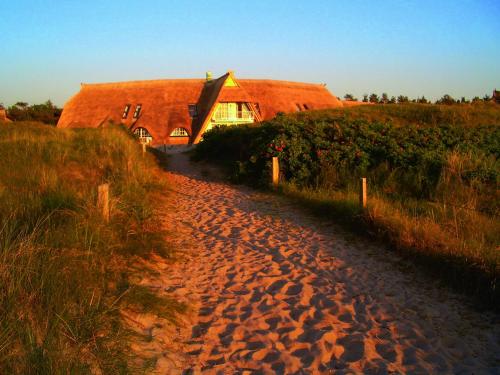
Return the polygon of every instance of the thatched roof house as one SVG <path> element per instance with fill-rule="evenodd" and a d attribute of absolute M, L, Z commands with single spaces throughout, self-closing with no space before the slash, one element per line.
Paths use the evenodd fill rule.
<path fill-rule="evenodd" d="M 324 85 L 270 80 L 236 79 L 232 71 L 216 79 L 212 79 L 208 72 L 206 79 L 190 79 L 135 81 L 118 83 L 82 84 L 80 91 L 66 103 L 57 126 L 62 128 L 73 127 L 98 127 L 108 122 L 121 123 L 137 134 L 141 139 L 154 145 L 198 143 L 205 131 L 216 125 L 230 125 L 257 122 L 272 118 L 279 112 L 286 113 L 305 110 L 330 108 L 343 106 L 342 102 L 328 91 Z"/>
<path fill-rule="evenodd" d="M 0 106 L 0 122 L 11 122 L 11 121 L 7 116 L 5 108 L 1 105 Z"/>
<path fill-rule="evenodd" d="M 495 103 L 500 104 L 500 91 L 499 91 L 495 89 L 493 91 L 492 98 L 491 100 Z"/>

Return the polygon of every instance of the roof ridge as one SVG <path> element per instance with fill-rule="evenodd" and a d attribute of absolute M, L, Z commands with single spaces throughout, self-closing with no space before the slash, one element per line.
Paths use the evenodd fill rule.
<path fill-rule="evenodd" d="M 82 82 L 81 85 L 83 87 L 95 87 L 118 86 L 122 86 L 142 84 L 151 84 L 172 83 L 177 82 L 182 83 L 186 83 L 190 82 L 195 83 L 204 83 L 207 81 L 202 78 L 176 78 L 174 79 L 156 79 L 140 80 L 124 81 L 104 82 L 90 83 Z M 323 83 L 316 83 L 293 81 L 281 80 L 265 79 L 243 78 L 236 78 L 237 82 L 241 81 L 264 82 L 274 83 L 281 84 L 287 84 L 301 86 L 319 86 L 323 87 L 326 85 Z M 222 76 L 217 78 L 218 79 L 222 78 L 228 75 L 227 73 Z"/>
<path fill-rule="evenodd" d="M 239 78 L 238 81 L 243 81 L 264 82 L 269 82 L 285 84 L 290 84 L 304 86 L 318 86 L 325 87 L 325 83 L 312 83 L 306 82 L 292 81 L 282 80 L 264 79 L 260 79 L 248 78 L 250 79 L 243 78 Z"/>
<path fill-rule="evenodd" d="M 156 79 L 144 80 L 122 81 L 108 82 L 88 83 L 82 82 L 80 86 L 93 86 L 91 87 L 100 86 L 127 85 L 136 84 L 159 83 L 180 82 L 184 83 L 189 82 L 204 83 L 206 79 L 200 78 L 181 78 L 177 79 Z"/>

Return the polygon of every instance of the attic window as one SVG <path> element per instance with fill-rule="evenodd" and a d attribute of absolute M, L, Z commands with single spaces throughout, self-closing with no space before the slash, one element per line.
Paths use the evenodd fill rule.
<path fill-rule="evenodd" d="M 189 135 L 185 128 L 178 127 L 173 130 L 170 135 L 172 137 L 188 137 Z"/>
<path fill-rule="evenodd" d="M 254 103 L 254 106 L 258 113 L 260 114 L 261 112 L 260 108 L 259 103 Z"/>
<path fill-rule="evenodd" d="M 299 103 L 296 103 L 296 108 L 298 112 L 302 111 L 302 108 Z"/>
<path fill-rule="evenodd" d="M 153 138 L 146 128 L 141 127 L 134 129 L 134 134 L 138 137 L 141 143 L 147 143 L 145 144 L 151 143 Z"/>
<path fill-rule="evenodd" d="M 122 115 L 122 119 L 126 119 L 128 115 L 129 111 L 131 107 L 131 105 L 129 104 L 127 104 L 124 109 L 124 111 Z"/>
<path fill-rule="evenodd" d="M 133 118 L 137 119 L 139 116 L 142 106 L 141 104 L 137 104 L 134 113 Z"/>
<path fill-rule="evenodd" d="M 307 104 L 303 104 L 304 111 L 305 110 L 309 110 L 309 106 L 308 108 Z"/>
<path fill-rule="evenodd" d="M 197 105 L 195 104 L 189 104 L 188 107 L 189 114 L 191 118 L 193 118 L 197 117 L 198 114 L 197 109 Z"/>

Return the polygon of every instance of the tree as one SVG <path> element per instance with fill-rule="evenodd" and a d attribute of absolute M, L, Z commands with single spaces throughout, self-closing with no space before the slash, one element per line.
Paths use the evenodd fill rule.
<path fill-rule="evenodd" d="M 348 93 L 344 95 L 344 99 L 347 101 L 357 101 L 358 99 L 356 98 L 351 94 Z"/>
<path fill-rule="evenodd" d="M 395 104 L 396 102 L 396 98 L 395 96 L 391 96 L 391 99 L 389 100 L 389 104 Z"/>
<path fill-rule="evenodd" d="M 481 100 L 478 96 L 475 96 L 474 98 L 473 96 L 472 103 L 477 103 L 481 101 Z"/>
<path fill-rule="evenodd" d="M 426 100 L 425 96 L 421 96 L 423 97 L 417 99 L 417 103 L 423 104 L 427 104 L 429 103 L 427 99 Z"/>
<path fill-rule="evenodd" d="M 382 96 L 380 102 L 384 104 L 387 104 L 389 102 L 388 95 L 387 93 L 382 93 Z"/>
<path fill-rule="evenodd" d="M 369 96 L 369 102 L 372 103 L 379 103 L 379 98 L 377 94 L 373 93 Z"/>
<path fill-rule="evenodd" d="M 19 108 L 22 109 L 26 109 L 28 107 L 28 103 L 26 102 L 17 102 L 14 106 Z"/>
<path fill-rule="evenodd" d="M 363 97 L 362 103 L 363 102 L 367 103 L 368 101 L 368 94 L 364 94 Z"/>
<path fill-rule="evenodd" d="M 455 104 L 456 102 L 454 98 L 447 94 L 446 93 L 443 97 L 436 101 L 436 104 L 440 104 L 449 105 Z"/>
<path fill-rule="evenodd" d="M 483 101 L 484 101 L 486 102 L 491 100 L 491 97 L 487 94 L 483 97 Z"/>
<path fill-rule="evenodd" d="M 397 102 L 400 104 L 404 103 L 408 103 L 409 101 L 408 97 L 407 96 L 399 95 L 397 98 Z"/>
<path fill-rule="evenodd" d="M 42 104 L 29 105 L 28 103 L 24 102 L 18 102 L 12 106 L 7 109 L 7 113 L 9 118 L 14 121 L 39 121 L 48 124 L 56 124 L 63 110 L 56 106 L 49 100 Z"/>

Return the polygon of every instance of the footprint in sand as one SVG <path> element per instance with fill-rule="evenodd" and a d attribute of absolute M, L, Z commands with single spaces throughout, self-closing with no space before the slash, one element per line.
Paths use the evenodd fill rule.
<path fill-rule="evenodd" d="M 188 261 L 165 269 L 164 290 L 175 293 L 174 284 L 183 284 L 179 299 L 188 292 L 198 299 L 186 301 L 192 305 L 191 324 L 186 324 L 178 340 L 184 340 L 190 365 L 185 368 L 173 369 L 168 373 L 246 374 L 407 373 L 500 373 L 500 320 L 498 315 L 473 311 L 459 298 L 405 267 L 396 267 L 397 257 L 386 249 L 356 241 L 334 226 L 317 222 L 277 196 L 257 193 L 245 187 L 229 185 L 216 179 L 217 172 L 210 173 L 210 180 L 181 153 L 171 156 L 168 175 L 176 191 L 163 213 L 166 229 L 174 233 L 181 230 L 196 239 L 188 250 L 191 255 Z"/>

